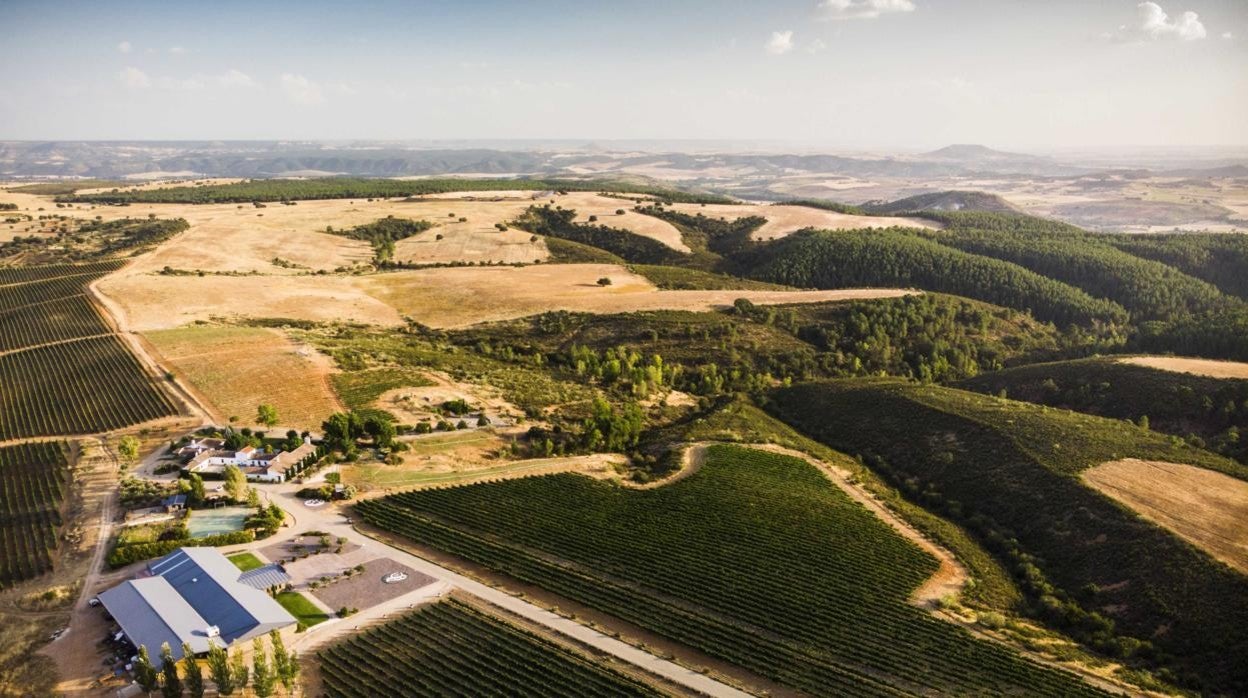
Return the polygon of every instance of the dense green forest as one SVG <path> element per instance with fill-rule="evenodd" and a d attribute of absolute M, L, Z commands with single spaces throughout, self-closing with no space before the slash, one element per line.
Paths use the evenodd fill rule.
<path fill-rule="evenodd" d="M 711 217 L 701 213 L 689 214 L 664 208 L 659 204 L 639 208 L 638 212 L 659 218 L 673 224 L 681 232 L 683 241 L 694 253 L 695 263 L 705 267 L 725 268 L 724 258 L 739 253 L 751 245 L 750 238 L 752 233 L 766 223 L 766 219 L 758 216 L 750 216 L 731 219 Z"/>
<path fill-rule="evenodd" d="M 63 194 L 56 201 L 80 203 L 119 204 L 144 203 L 237 203 L 326 199 L 351 199 L 407 197 L 450 192 L 493 191 L 607 191 L 651 195 L 667 201 L 691 203 L 733 203 L 731 199 L 714 195 L 694 193 L 615 180 L 434 178 L 406 180 L 336 177 L 312 179 L 258 179 L 229 184 L 175 187 L 141 190 L 117 190 L 85 195 Z"/>
<path fill-rule="evenodd" d="M 1029 611 L 1105 653 L 1162 670 L 1159 675 L 1192 687 L 1238 695 L 1248 689 L 1248 666 L 1238 660 L 1248 648 L 1248 579 L 1080 483 L 1076 476 L 1081 470 L 1106 461 L 1132 457 L 1203 465 L 1248 480 L 1248 468 L 1123 421 L 1078 414 L 956 390 L 887 379 L 804 383 L 775 391 L 767 408 L 805 433 L 843 452 L 859 455 L 914 501 L 962 523 L 1014 573 L 1027 598 Z"/>
<path fill-rule="evenodd" d="M 1194 314 L 1213 312 L 1241 304 L 1237 300 L 1226 297 L 1214 286 L 1159 262 L 1138 258 L 1106 243 L 1107 236 L 1033 231 L 1023 235 L 1015 231 L 1006 232 L 958 227 L 928 234 L 930 239 L 963 251 L 1014 263 L 1045 276 L 1077 287 L 1096 297 L 1112 300 L 1131 312 L 1134 320 L 1172 320 Z"/>
<path fill-rule="evenodd" d="M 1212 233 L 1177 233 L 1173 234 L 1117 235 L 1104 236 L 1106 242 L 1134 255 L 1166 264 L 1212 284 L 1228 294 L 1248 300 L 1248 236 L 1243 235 Z"/>
<path fill-rule="evenodd" d="M 924 294 L 892 299 L 783 306 L 756 306 L 746 301 L 738 301 L 736 310 L 750 319 L 785 330 L 827 354 L 822 365 L 827 375 L 896 375 L 937 382 L 972 376 L 1012 364 L 1034 361 L 1085 350 L 1073 344 L 1079 335 L 1058 333 L 1051 325 L 1039 323 L 1025 313 L 943 294 Z"/>
<path fill-rule="evenodd" d="M 1012 398 L 1145 424 L 1151 429 L 1183 438 L 1191 443 L 1248 463 L 1248 380 L 1223 379 L 1154 369 L 1125 363 L 1107 357 L 1082 360 L 1027 365 L 987 374 L 959 383 L 958 387 L 993 394 L 1005 393 Z"/>
<path fill-rule="evenodd" d="M 1119 305 L 1107 300 L 1094 298 L 1081 290 L 1005 261 L 992 259 L 950 248 L 915 234 L 911 229 L 892 228 L 879 230 L 797 233 L 758 248 L 750 256 L 749 275 L 753 278 L 800 287 L 835 288 L 866 286 L 908 287 L 959 295 L 1003 306 L 1028 310 L 1037 318 L 1063 325 L 1118 325 L 1126 322 L 1127 312 Z"/>

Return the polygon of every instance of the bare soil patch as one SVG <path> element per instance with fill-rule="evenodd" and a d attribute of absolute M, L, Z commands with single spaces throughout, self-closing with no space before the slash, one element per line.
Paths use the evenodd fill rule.
<path fill-rule="evenodd" d="M 461 417 L 450 415 L 443 416 L 439 409 L 446 402 L 462 400 L 470 407 L 470 412 L 462 417 L 475 427 L 478 417 L 485 415 L 494 425 L 507 426 L 523 415 L 523 411 L 502 397 L 497 390 L 491 387 L 456 381 L 443 372 L 427 371 L 421 374 L 434 383 L 428 386 L 398 388 L 383 393 L 374 405 L 395 415 L 400 423 L 415 425 L 422 421 L 436 422 L 441 418 L 455 423 Z"/>
<path fill-rule="evenodd" d="M 329 608 L 336 609 L 344 608 L 365 609 L 393 599 L 435 582 L 435 579 L 389 558 L 377 558 L 363 563 L 363 571 L 331 582 L 310 592 Z M 386 576 L 396 572 L 406 574 L 406 580 L 389 583 L 382 581 Z"/>
<path fill-rule="evenodd" d="M 1248 379 L 1248 363 L 1204 359 L 1162 356 L 1138 356 L 1120 359 L 1120 363 L 1130 364 L 1168 371 L 1184 373 L 1215 378 L 1232 379 Z"/>
<path fill-rule="evenodd" d="M 1221 473 L 1190 465 L 1133 459 L 1125 459 L 1101 464 L 1082 473 L 1084 482 L 1240 571 L 1248 574 L 1248 487 L 1248 483 Z"/>
<path fill-rule="evenodd" d="M 328 382 L 330 361 L 310 347 L 297 345 L 279 330 L 264 328 L 214 326 L 208 325 L 152 332 L 146 335 L 162 356 L 215 406 L 216 417 L 223 421 L 236 416 L 242 425 L 254 422 L 258 405 L 264 403 L 276 407 L 281 425 L 299 428 L 315 428 L 332 413 L 343 409 Z"/>

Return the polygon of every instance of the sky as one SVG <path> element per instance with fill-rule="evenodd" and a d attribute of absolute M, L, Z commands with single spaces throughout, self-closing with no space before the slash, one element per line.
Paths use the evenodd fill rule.
<path fill-rule="evenodd" d="M 0 0 L 0 140 L 355 139 L 682 139 L 775 140 L 852 150 L 923 149 L 964 142 L 1033 150 L 1087 147 L 1248 145 L 1248 0 L 634 0 L 628 3 L 551 0 L 515 1 L 303 2 L 87 2 Z"/>

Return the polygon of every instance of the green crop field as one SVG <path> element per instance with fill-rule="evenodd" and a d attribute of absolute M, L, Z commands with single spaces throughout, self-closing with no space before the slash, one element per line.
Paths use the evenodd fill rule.
<path fill-rule="evenodd" d="M 1080 483 L 1078 472 L 1100 463 L 1128 457 L 1194 464 L 1248 480 L 1248 467 L 1128 423 L 950 389 L 890 379 L 859 379 L 802 384 L 774 392 L 768 409 L 807 434 L 843 452 L 861 455 L 912 499 L 963 524 L 1016 575 L 1034 613 L 1106 653 L 1146 665 L 1166 667 L 1161 676 L 1217 692 L 1242 693 L 1248 686 L 1248 672 L 1238 659 L 1248 648 L 1248 580 L 1171 534 Z"/>
<path fill-rule="evenodd" d="M 333 698 L 372 698 L 376 696 L 568 696 L 659 696 L 665 694 L 632 678 L 597 663 L 584 656 L 488 615 L 454 599 L 429 605 L 389 623 L 365 630 L 318 653 L 326 697 Z"/>
<path fill-rule="evenodd" d="M 937 563 L 843 493 L 812 466 L 798 459 L 734 446 L 714 446 L 699 473 L 658 489 L 637 491 L 572 474 L 405 493 L 356 505 L 366 521 L 614 615 L 775 681 L 815 695 L 888 696 L 929 693 L 1018 693 L 1052 695 L 1091 695 L 1099 692 L 1067 675 L 1035 665 L 999 645 L 981 641 L 906 602 L 912 591 L 936 570 Z"/>
<path fill-rule="evenodd" d="M 18 581 L 36 577 L 52 569 L 54 553 L 58 545 L 58 530 L 62 523 L 60 510 L 68 479 L 68 452 L 65 444 L 57 442 L 41 442 L 0 448 L 0 590 Z"/>

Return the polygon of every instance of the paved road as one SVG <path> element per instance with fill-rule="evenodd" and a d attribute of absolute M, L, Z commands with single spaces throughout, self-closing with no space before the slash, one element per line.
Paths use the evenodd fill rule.
<path fill-rule="evenodd" d="M 286 529 L 288 537 L 312 529 L 324 531 L 333 536 L 342 536 L 367 548 L 435 578 L 445 585 L 437 588 L 438 593 L 453 587 L 540 625 L 649 672 L 700 693 L 718 698 L 748 698 L 750 694 L 606 635 L 598 631 L 424 559 L 366 536 L 349 524 L 335 505 L 309 508 L 293 496 L 297 486 L 285 485 L 265 488 L 270 497 L 293 515 L 295 522 Z M 423 588 L 350 617 L 298 640 L 304 649 L 324 643 L 335 636 L 429 598 L 432 590 Z M 270 538 L 246 546 L 253 549 L 271 544 L 274 539 Z"/>

